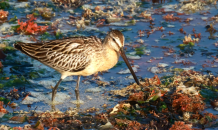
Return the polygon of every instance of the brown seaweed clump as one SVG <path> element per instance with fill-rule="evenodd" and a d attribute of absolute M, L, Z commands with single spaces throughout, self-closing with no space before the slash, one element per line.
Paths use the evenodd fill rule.
<path fill-rule="evenodd" d="M 70 8 L 71 7 L 76 8 L 83 5 L 84 4 L 90 1 L 91 0 L 52 0 L 56 5 L 60 6 L 69 7 Z"/>

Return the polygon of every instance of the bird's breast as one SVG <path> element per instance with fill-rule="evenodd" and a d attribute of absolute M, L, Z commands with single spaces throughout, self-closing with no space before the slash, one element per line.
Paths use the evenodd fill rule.
<path fill-rule="evenodd" d="M 110 69 L 116 65 L 119 59 L 119 55 L 116 51 L 112 50 L 107 50 L 107 52 L 104 57 L 103 57 L 101 61 L 99 61 L 100 66 L 99 67 L 98 71 L 105 71 L 109 69 Z"/>

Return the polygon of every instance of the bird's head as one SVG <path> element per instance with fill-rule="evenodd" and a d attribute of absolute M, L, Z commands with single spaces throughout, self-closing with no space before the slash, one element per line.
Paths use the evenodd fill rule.
<path fill-rule="evenodd" d="M 124 41 L 125 39 L 123 33 L 118 30 L 111 30 L 107 35 L 105 39 L 106 44 L 108 44 L 111 49 L 113 49 L 121 55 L 129 69 L 133 76 L 135 80 L 138 85 L 140 84 L 131 66 L 128 61 L 127 57 L 126 56 L 123 47 L 124 49 Z"/>
<path fill-rule="evenodd" d="M 124 47 L 124 41 L 125 39 L 123 33 L 118 30 L 112 30 L 109 32 L 108 33 L 106 37 L 107 43 L 109 44 L 110 48 L 111 48 L 118 52 L 120 51 L 120 49 Z"/>

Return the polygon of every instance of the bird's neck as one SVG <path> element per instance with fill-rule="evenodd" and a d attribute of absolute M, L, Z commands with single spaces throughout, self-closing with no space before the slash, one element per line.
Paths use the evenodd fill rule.
<path fill-rule="evenodd" d="M 103 56 L 104 58 L 102 59 L 106 60 L 101 62 L 103 63 L 101 68 L 102 70 L 100 71 L 105 71 L 109 69 L 110 69 L 115 66 L 118 61 L 119 57 L 119 53 L 112 48 L 111 48 L 110 44 L 106 43 L 103 43 L 103 49 L 104 47 Z"/>
<path fill-rule="evenodd" d="M 119 57 L 119 54 L 113 47 L 109 42 L 110 41 L 105 41 L 104 40 L 103 45 L 104 50 L 105 58 L 111 58 L 112 56 L 115 57 L 113 56 Z"/>
<path fill-rule="evenodd" d="M 111 42 L 107 36 L 103 41 L 103 43 L 104 53 L 106 57 L 104 58 L 111 58 L 112 56 L 113 54 L 113 56 L 117 55 L 119 58 L 119 54 L 110 43 Z"/>

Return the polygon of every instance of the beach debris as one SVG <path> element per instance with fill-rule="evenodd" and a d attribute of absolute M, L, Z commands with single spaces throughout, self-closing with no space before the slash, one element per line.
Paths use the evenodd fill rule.
<path fill-rule="evenodd" d="M 187 37 L 186 35 L 183 41 L 183 44 L 187 44 L 191 42 L 195 43 L 195 40 L 192 40 L 190 33 Z"/>
<path fill-rule="evenodd" d="M 91 93 L 96 93 L 101 91 L 103 90 L 99 87 L 94 87 L 96 88 L 89 88 L 84 91 Z"/>
<path fill-rule="evenodd" d="M 169 66 L 168 64 L 164 63 L 159 63 L 158 62 L 157 67 L 164 67 L 162 68 Z"/>
<path fill-rule="evenodd" d="M 25 115 L 21 115 L 19 116 L 13 116 L 13 117 L 9 119 L 8 123 L 19 124 L 21 124 L 25 122 L 26 120 L 26 116 Z"/>
<path fill-rule="evenodd" d="M 86 25 L 85 27 L 85 20 L 83 16 L 81 19 L 82 20 L 77 20 L 75 21 L 77 29 L 79 30 L 80 29 L 85 29 Z"/>
<path fill-rule="evenodd" d="M 155 74 L 160 73 L 161 73 L 161 70 L 157 67 L 149 67 L 147 70 Z"/>
<path fill-rule="evenodd" d="M 180 83 L 180 85 L 176 87 L 176 92 L 179 93 L 177 94 L 182 93 L 190 95 L 198 95 L 199 93 L 196 89 L 196 87 L 191 86 L 193 87 L 187 87 L 184 85 L 182 84 L 184 83 Z"/>
<path fill-rule="evenodd" d="M 115 114 L 119 111 L 118 110 L 123 108 L 124 107 L 130 108 L 128 107 L 132 106 L 128 103 L 126 104 L 117 104 L 110 113 L 111 114 Z"/>
<path fill-rule="evenodd" d="M 126 70 L 122 70 L 117 73 L 119 74 L 127 74 L 131 73 L 129 69 L 124 69 Z M 138 71 L 139 66 L 133 65 L 135 66 L 132 66 L 133 71 L 136 72 Z"/>

